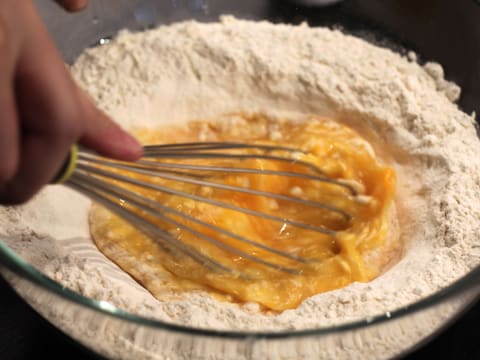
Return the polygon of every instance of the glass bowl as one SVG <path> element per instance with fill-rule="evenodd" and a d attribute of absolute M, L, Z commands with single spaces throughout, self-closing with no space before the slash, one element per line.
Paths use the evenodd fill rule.
<path fill-rule="evenodd" d="M 107 302 L 89 299 L 48 278 L 0 242 L 0 272 L 21 297 L 46 319 L 69 336 L 96 353 L 109 358 L 128 359 L 315 359 L 379 358 L 387 359 L 401 356 L 423 344 L 452 322 L 477 300 L 480 294 L 480 267 L 438 292 L 414 304 L 357 321 L 336 326 L 297 331 L 263 332 L 244 332 L 205 330 L 171 324 L 127 313 Z M 401 52 L 411 49 L 420 54 L 420 61 L 433 59 L 444 66 L 447 78 L 459 84 L 463 91 L 459 104 L 465 112 L 480 111 L 480 63 L 476 60 L 480 54 L 479 42 L 480 38 L 480 7 L 473 1 L 465 0 L 454 4 L 447 0 L 433 0 L 420 2 L 357 0 L 329 2 L 311 1 L 306 2 L 245 0 L 241 1 L 201 0 L 142 1 L 138 0 L 93 0 L 87 10 L 80 14 L 66 14 L 49 0 L 38 2 L 41 15 L 67 62 L 72 62 L 82 50 L 114 35 L 119 29 L 128 28 L 138 30 L 159 24 L 194 18 L 203 21 L 216 20 L 220 14 L 232 14 L 240 18 L 265 19 L 275 22 L 299 23 L 306 20 L 312 25 L 339 26 L 345 30 Z"/>

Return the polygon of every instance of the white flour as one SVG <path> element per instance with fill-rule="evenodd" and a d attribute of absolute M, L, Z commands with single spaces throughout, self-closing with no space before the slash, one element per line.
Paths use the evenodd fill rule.
<path fill-rule="evenodd" d="M 326 29 L 247 22 L 226 17 L 218 24 L 181 23 L 140 34 L 122 33 L 108 45 L 86 51 L 72 68 L 74 76 L 89 92 L 100 106 L 126 127 L 151 126 L 200 118 L 216 117 L 220 114 L 238 111 L 263 111 L 270 114 L 307 113 L 335 116 L 350 124 L 369 128 L 395 152 L 393 160 L 399 175 L 399 198 L 403 196 L 403 206 L 415 213 L 413 217 L 404 220 L 403 235 L 407 245 L 403 259 L 386 273 L 370 283 L 356 283 L 346 288 L 312 297 L 297 308 L 277 315 L 261 314 L 255 304 L 237 305 L 219 302 L 201 293 L 193 293 L 181 299 L 160 303 L 102 256 L 91 243 L 86 220 L 89 201 L 63 188 L 48 188 L 27 206 L 11 209 L 0 209 L 0 234 L 18 252 L 54 279 L 86 296 L 109 301 L 127 311 L 193 327 L 252 330 L 313 328 L 341 323 L 389 311 L 413 302 L 447 285 L 480 263 L 479 239 L 480 224 L 480 145 L 474 127 L 474 118 L 460 111 L 454 103 L 460 92 L 458 87 L 444 80 L 442 68 L 433 62 L 423 67 L 389 50 L 377 47 L 359 39 Z M 390 347 L 405 346 L 400 339 L 391 339 Z M 405 153 L 414 160 L 405 161 Z M 378 357 L 385 356 L 379 347 Z"/>

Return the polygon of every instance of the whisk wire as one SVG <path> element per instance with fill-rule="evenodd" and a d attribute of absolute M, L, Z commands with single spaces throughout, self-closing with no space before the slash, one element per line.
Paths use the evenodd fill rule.
<path fill-rule="evenodd" d="M 140 216 L 124 208 L 106 196 L 105 193 L 115 196 L 115 192 L 104 183 L 91 178 L 80 173 L 76 173 L 66 182 L 69 186 L 89 197 L 93 200 L 98 202 L 124 219 L 133 224 L 150 238 L 156 239 L 164 250 L 171 251 L 172 248 L 183 253 L 203 265 L 213 270 L 222 271 L 232 273 L 233 270 L 206 256 L 205 256 L 196 249 L 179 241 L 175 237 L 156 225 L 149 222 Z M 96 188 L 86 185 L 91 182 L 99 187 Z"/>
<path fill-rule="evenodd" d="M 130 204 L 135 206 L 156 218 L 169 223 L 177 227 L 189 232 L 195 236 L 208 242 L 214 244 L 218 247 L 247 259 L 254 261 L 275 269 L 290 273 L 296 274 L 300 273 L 297 269 L 289 268 L 263 259 L 240 250 L 192 228 L 164 214 L 165 213 L 176 215 L 186 220 L 193 222 L 218 233 L 240 241 L 279 256 L 302 263 L 307 263 L 308 261 L 302 257 L 286 253 L 257 242 L 251 240 L 219 227 L 200 220 L 182 212 L 149 199 L 141 196 L 133 192 L 114 185 L 105 186 L 103 181 L 93 178 L 92 183 L 96 188 L 115 198 L 121 199 Z M 77 182 L 84 181 L 88 178 L 86 174 L 78 173 Z"/>
<path fill-rule="evenodd" d="M 219 183 L 193 178 L 186 173 L 178 174 L 179 173 L 162 172 L 163 164 L 159 164 L 154 162 L 140 162 L 135 165 L 128 165 L 120 163 L 113 163 L 104 161 L 97 159 L 92 159 L 89 161 L 102 165 L 107 165 L 114 168 L 132 171 L 138 174 L 186 183 L 203 186 L 253 195 L 267 197 L 278 200 L 282 200 L 331 211 L 340 214 L 347 222 L 351 220 L 351 216 L 345 211 L 337 207 L 320 202 L 307 200 L 296 197 L 258 190 L 237 186 Z M 316 176 L 301 176 L 302 174 L 288 172 L 263 170 L 263 171 L 254 171 L 263 175 L 292 176 L 301 177 L 324 182 L 331 182 L 337 185 L 343 186 L 343 185 L 325 178 Z M 240 169 L 231 168 L 231 172 L 249 173 L 251 171 Z M 213 167 L 208 167 L 194 166 L 193 169 L 200 170 L 209 170 Z M 230 168 L 224 168 L 226 172 Z M 215 169 L 215 171 L 223 171 L 221 170 Z"/>
<path fill-rule="evenodd" d="M 162 144 L 145 146 L 144 157 L 157 156 L 161 155 L 165 151 L 173 150 L 177 151 L 184 151 L 188 152 L 202 150 L 217 150 L 240 149 L 254 149 L 266 151 L 284 151 L 292 153 L 305 153 L 303 150 L 285 146 L 262 144 L 251 144 L 236 142 L 186 142 L 184 143 Z"/>
<path fill-rule="evenodd" d="M 169 224 L 207 242 L 215 247 L 270 268 L 293 274 L 302 272 L 297 267 L 284 264 L 280 259 L 306 264 L 314 260 L 274 248 L 253 240 L 222 227 L 196 218 L 186 213 L 137 193 L 124 187 L 131 186 L 175 196 L 219 207 L 281 224 L 282 228 L 290 226 L 323 234 L 335 238 L 337 231 L 329 228 L 243 207 L 209 197 L 180 190 L 169 186 L 168 182 L 178 182 L 191 184 L 202 188 L 206 187 L 294 203 L 321 209 L 341 215 L 348 223 L 352 218 L 349 212 L 333 205 L 289 195 L 222 183 L 214 180 L 229 174 L 256 174 L 268 176 L 281 176 L 321 182 L 347 190 L 351 196 L 357 196 L 357 189 L 346 181 L 328 178 L 317 165 L 299 159 L 300 150 L 276 145 L 248 144 L 232 142 L 207 142 L 203 143 L 188 143 L 148 146 L 144 148 L 144 158 L 134 163 L 115 161 L 84 151 L 78 153 L 73 149 L 67 168 L 69 173 L 62 177 L 67 185 L 100 203 L 141 230 L 149 237 L 157 241 L 165 251 L 173 252 L 178 251 L 212 270 L 227 272 L 233 274 L 237 271 L 205 254 L 196 247 L 183 241 L 172 233 L 162 228 L 151 219 Z M 239 165 L 244 160 L 256 159 L 283 162 L 287 162 L 303 169 L 299 172 L 216 165 L 209 164 L 205 165 L 191 163 L 196 159 L 216 159 L 239 160 Z M 246 244 L 280 257 L 279 262 L 262 258 L 259 252 L 249 253 L 238 248 L 231 242 L 226 243 L 220 240 L 226 238 Z M 226 150 L 248 150 L 248 154 L 221 152 L 215 152 Z M 219 238 L 201 232 L 200 228 L 213 231 Z M 188 223 L 195 224 L 201 227 L 193 229 Z M 182 162 L 161 161 L 181 159 Z M 140 214 L 134 212 L 132 208 L 140 210 Z M 119 200 L 123 200 L 127 205 L 122 205 Z M 345 192 L 338 193 L 346 196 Z"/>
<path fill-rule="evenodd" d="M 157 158 L 162 158 L 167 157 L 179 159 L 232 159 L 241 160 L 256 159 L 277 161 L 289 163 L 293 162 L 297 165 L 303 166 L 318 174 L 325 174 L 320 168 L 314 164 L 300 160 L 295 157 L 296 154 L 305 154 L 303 150 L 295 149 L 290 147 L 274 145 L 250 144 L 231 142 L 207 142 L 203 143 L 190 143 L 170 144 L 145 146 L 144 158 L 152 157 Z M 267 154 L 250 153 L 248 154 L 241 154 L 202 152 L 199 150 L 230 150 L 233 149 L 241 149 L 258 150 L 267 152 Z M 289 156 L 270 155 L 271 152 L 286 152 L 292 154 Z"/>
<path fill-rule="evenodd" d="M 134 185 L 153 190 L 202 202 L 250 215 L 270 220 L 308 230 L 319 232 L 328 235 L 335 235 L 336 231 L 322 227 L 300 222 L 286 218 L 273 215 L 234 205 L 224 202 L 216 200 L 203 196 L 194 194 L 155 184 L 148 183 L 140 180 L 134 179 L 111 172 L 96 168 L 85 168 L 83 164 L 79 163 L 78 168 L 82 169 L 94 174 L 128 183 Z M 184 181 L 183 179 L 176 176 L 170 176 L 169 174 L 168 179 Z"/>

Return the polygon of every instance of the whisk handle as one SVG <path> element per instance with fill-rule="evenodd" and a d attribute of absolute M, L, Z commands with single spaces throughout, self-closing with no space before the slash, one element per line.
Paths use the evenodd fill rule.
<path fill-rule="evenodd" d="M 70 178 L 74 171 L 76 167 L 78 156 L 78 147 L 77 145 L 73 145 L 70 150 L 69 154 L 64 163 L 58 174 L 52 182 L 54 184 L 60 184 L 64 183 Z"/>

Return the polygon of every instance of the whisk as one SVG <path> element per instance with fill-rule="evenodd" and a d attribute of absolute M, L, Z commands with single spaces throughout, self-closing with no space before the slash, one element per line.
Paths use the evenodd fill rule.
<path fill-rule="evenodd" d="M 346 210 L 321 201 L 315 201 L 288 194 L 282 194 L 240 186 L 222 183 L 221 178 L 227 175 L 258 174 L 264 176 L 278 176 L 318 182 L 338 187 L 352 196 L 357 196 L 358 190 L 353 184 L 343 180 L 330 178 L 315 164 L 299 158 L 303 151 L 295 148 L 265 144 L 251 144 L 235 142 L 194 142 L 148 146 L 144 147 L 144 155 L 139 161 L 131 162 L 115 161 L 81 149 L 74 147 L 57 183 L 61 183 L 83 194 L 107 208 L 154 240 L 166 250 L 182 253 L 203 265 L 213 270 L 231 273 L 234 269 L 203 253 L 199 248 L 184 242 L 166 229 L 159 226 L 158 222 L 171 225 L 176 228 L 181 229 L 216 247 L 269 268 L 293 274 L 301 272 L 296 268 L 265 259 L 259 255 L 248 252 L 186 224 L 191 223 L 208 229 L 208 233 L 214 232 L 290 261 L 306 264 L 310 259 L 274 248 L 258 242 L 212 223 L 196 218 L 177 209 L 142 195 L 131 189 L 132 185 L 145 189 L 204 203 L 278 223 L 335 237 L 337 230 L 289 218 L 287 216 L 263 212 L 233 204 L 198 193 L 190 193 L 155 180 L 160 179 L 203 187 L 223 190 L 310 207 L 335 214 L 348 224 L 353 216 Z M 295 164 L 295 171 L 285 171 L 251 168 L 242 166 L 243 160 L 256 160 L 291 164 Z M 129 208 L 123 205 L 128 202 Z M 228 161 L 226 165 L 220 161 Z"/>

